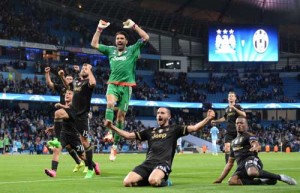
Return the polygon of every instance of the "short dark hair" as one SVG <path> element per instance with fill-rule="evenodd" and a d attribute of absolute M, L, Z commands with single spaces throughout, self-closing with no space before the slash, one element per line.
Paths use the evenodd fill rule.
<path fill-rule="evenodd" d="M 236 97 L 236 93 L 233 91 L 229 91 L 228 96 L 230 94 L 234 94 Z"/>
<path fill-rule="evenodd" d="M 246 124 L 248 124 L 248 119 L 246 117 L 242 116 L 238 116 L 237 119 L 239 118 L 240 119 L 244 119 Z"/>
<path fill-rule="evenodd" d="M 129 38 L 128 34 L 124 31 L 118 31 L 116 34 L 116 36 L 120 34 L 124 35 L 127 40 L 129 39 Z"/>

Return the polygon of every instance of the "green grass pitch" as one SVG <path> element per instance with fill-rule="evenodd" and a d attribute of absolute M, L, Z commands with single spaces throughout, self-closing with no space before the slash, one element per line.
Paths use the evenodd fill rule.
<path fill-rule="evenodd" d="M 227 183 L 228 176 L 222 184 L 211 184 L 221 172 L 224 166 L 224 155 L 214 156 L 210 154 L 184 154 L 175 156 L 171 175 L 170 177 L 174 186 L 161 188 L 145 187 L 139 187 L 129 188 L 123 187 L 122 182 L 124 178 L 131 169 L 142 162 L 145 158 L 145 154 L 119 154 L 115 162 L 108 161 L 108 154 L 94 154 L 94 160 L 100 163 L 102 175 L 89 180 L 85 180 L 83 172 L 73 173 L 74 162 L 69 155 L 61 155 L 61 158 L 56 178 L 50 178 L 44 174 L 44 169 L 51 167 L 51 155 L 8 155 L 0 156 L 0 192 L 3 193 L 120 193 L 118 192 L 127 193 L 157 193 L 161 192 L 168 193 L 182 193 L 186 192 L 193 193 L 225 193 L 229 192 L 248 193 L 300 193 L 300 153 L 261 153 L 259 157 L 263 160 L 265 170 L 279 174 L 283 173 L 293 177 L 297 180 L 298 185 L 292 186 L 279 182 L 274 186 L 228 186 Z"/>

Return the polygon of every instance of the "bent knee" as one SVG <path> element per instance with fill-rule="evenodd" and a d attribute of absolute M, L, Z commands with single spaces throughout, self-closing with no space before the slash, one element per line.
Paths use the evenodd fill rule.
<path fill-rule="evenodd" d="M 124 187 L 132 187 L 135 183 L 133 181 L 127 180 L 125 179 L 123 182 Z"/>
<path fill-rule="evenodd" d="M 251 167 L 247 169 L 247 173 L 249 177 L 258 177 L 259 175 L 259 170 L 258 172 L 257 168 L 253 167 Z"/>
<path fill-rule="evenodd" d="M 161 179 L 155 178 L 149 178 L 148 181 L 151 186 L 159 186 L 161 182 Z"/>
<path fill-rule="evenodd" d="M 110 128 L 112 124 L 113 123 L 109 120 L 105 120 L 104 125 L 106 128 Z"/>
<path fill-rule="evenodd" d="M 54 114 L 55 119 L 62 119 L 66 117 L 67 115 L 66 111 L 63 109 L 58 109 L 60 110 L 56 110 Z"/>
<path fill-rule="evenodd" d="M 238 176 L 232 176 L 228 181 L 228 185 L 242 185 L 243 184 L 241 180 Z"/>
<path fill-rule="evenodd" d="M 124 114 L 118 114 L 117 117 L 117 121 L 119 121 L 124 122 L 125 118 L 125 114 L 126 116 L 125 112 Z"/>
<path fill-rule="evenodd" d="M 107 101 L 107 108 L 113 109 L 115 105 L 115 102 L 113 101 Z"/>

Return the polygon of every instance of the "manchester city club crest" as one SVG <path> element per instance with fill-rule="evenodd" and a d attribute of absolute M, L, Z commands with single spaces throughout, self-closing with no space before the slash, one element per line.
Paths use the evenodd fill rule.
<path fill-rule="evenodd" d="M 215 43 L 216 53 L 223 53 L 221 54 L 228 53 L 235 53 L 236 45 L 236 41 L 233 28 L 228 30 L 226 29 L 220 30 L 222 29 L 219 29 L 215 32 L 217 32 Z"/>

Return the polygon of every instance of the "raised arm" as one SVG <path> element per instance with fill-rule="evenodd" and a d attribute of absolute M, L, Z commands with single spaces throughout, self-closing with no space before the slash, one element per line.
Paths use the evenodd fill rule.
<path fill-rule="evenodd" d="M 128 21 L 123 22 L 123 28 L 129 28 L 135 30 L 144 41 L 149 41 L 149 35 L 141 28 L 134 22 L 130 19 L 126 20 Z"/>
<path fill-rule="evenodd" d="M 51 89 L 54 90 L 54 84 L 51 80 L 50 73 L 50 69 L 51 71 L 50 67 L 46 67 L 45 70 L 45 77 L 47 86 Z"/>
<path fill-rule="evenodd" d="M 59 70 L 58 73 L 59 76 L 61 80 L 62 81 L 65 88 L 69 88 L 68 82 L 67 81 L 65 77 L 64 71 L 63 70 Z"/>
<path fill-rule="evenodd" d="M 193 132 L 197 131 L 201 129 L 209 122 L 215 117 L 215 113 L 214 111 L 210 109 L 211 110 L 208 110 L 206 118 L 205 118 L 201 121 L 194 125 L 191 125 L 187 126 L 187 131 L 189 132 Z"/>
<path fill-rule="evenodd" d="M 85 65 L 88 65 L 88 69 L 89 69 L 88 73 L 89 83 L 90 87 L 95 87 L 96 85 L 96 80 L 93 74 L 92 69 L 92 65 L 88 64 Z"/>
<path fill-rule="evenodd" d="M 80 74 L 80 67 L 78 65 L 74 65 L 73 68 L 73 78 L 75 79 L 79 78 Z"/>
<path fill-rule="evenodd" d="M 100 36 L 103 30 L 110 25 L 110 23 L 102 20 L 100 20 L 98 25 L 97 28 L 96 32 L 94 34 L 91 42 L 91 46 L 96 49 L 100 48 L 99 47 L 99 42 Z"/>

